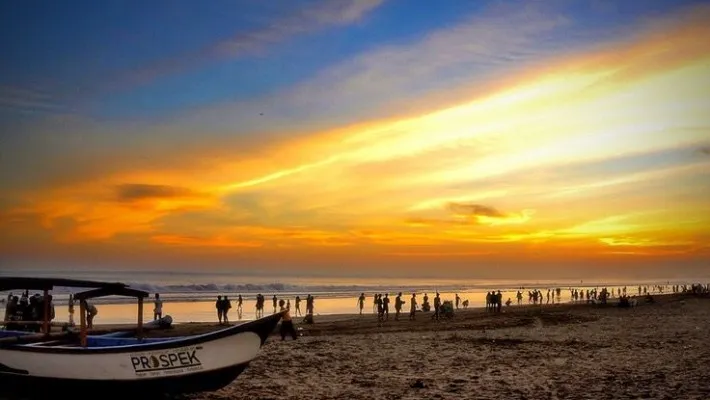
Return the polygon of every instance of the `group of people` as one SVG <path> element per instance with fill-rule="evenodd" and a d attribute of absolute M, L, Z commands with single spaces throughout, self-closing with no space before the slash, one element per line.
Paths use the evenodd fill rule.
<path fill-rule="evenodd" d="M 28 291 L 24 291 L 19 297 L 11 293 L 8 295 L 4 318 L 6 329 L 11 330 L 18 330 L 34 332 L 39 332 L 41 328 L 40 322 L 44 321 L 45 315 L 45 310 L 49 311 L 49 322 L 55 318 L 55 312 L 51 294 L 44 296 L 38 293 L 30 296 Z"/>
<path fill-rule="evenodd" d="M 426 312 L 433 311 L 431 318 L 438 321 L 442 315 L 450 316 L 453 314 L 454 306 L 451 302 L 442 302 L 440 295 L 437 291 L 433 300 L 433 307 L 429 301 L 429 297 L 427 293 L 423 295 L 421 307 L 421 311 Z M 374 294 L 373 299 L 373 313 L 377 313 L 379 323 L 389 320 L 389 313 L 391 300 L 388 293 L 383 294 Z M 399 317 L 408 301 L 402 298 L 403 294 L 400 291 L 394 300 L 394 305 L 395 313 L 394 320 L 399 320 Z M 419 310 L 416 293 L 413 293 L 409 301 L 409 320 L 415 320 L 417 311 Z M 361 293 L 357 301 L 357 305 L 359 309 L 359 314 L 363 315 L 366 299 L 365 293 Z M 462 300 L 458 294 L 455 294 L 455 309 L 459 309 L 459 305 L 463 305 L 466 309 L 469 304 L 468 300 Z"/>
<path fill-rule="evenodd" d="M 528 303 L 535 305 L 543 305 L 545 297 L 544 293 L 539 289 L 533 289 L 527 291 L 528 297 Z M 555 289 L 547 289 L 546 300 L 546 304 L 553 304 L 561 302 L 561 291 L 560 287 Z M 519 289 L 516 294 L 517 304 L 522 306 L 523 296 L 523 290 L 522 287 L 520 291 Z"/>
<path fill-rule="evenodd" d="M 491 312 L 496 312 L 500 313 L 502 308 L 503 296 L 499 289 L 498 292 L 492 291 L 487 293 L 486 298 L 486 311 Z M 511 302 L 509 298 L 506 304 L 509 306 Z M 518 293 L 519 297 L 521 295 L 519 291 Z"/>
<path fill-rule="evenodd" d="M 38 293 L 30 296 L 29 291 L 25 290 L 19 297 L 10 293 L 7 298 L 4 320 L 5 329 L 35 332 L 39 332 L 46 318 L 47 322 L 51 323 L 55 318 L 55 308 L 52 295 L 48 294 L 45 296 Z M 94 319 L 98 313 L 97 307 L 84 299 L 84 307 L 86 314 L 86 322 L 89 329 L 93 328 L 93 323 Z M 68 326 L 74 326 L 75 301 L 71 293 L 68 298 L 68 311 L 69 315 Z"/>
<path fill-rule="evenodd" d="M 673 293 L 696 294 L 704 295 L 706 294 L 710 294 L 710 284 L 702 285 L 704 284 L 693 284 L 689 286 L 687 285 L 674 285 L 672 289 Z"/>
<path fill-rule="evenodd" d="M 220 324 L 229 324 L 229 312 L 232 307 L 232 303 L 228 296 L 219 295 L 215 304 L 218 318 Z M 280 299 L 274 294 L 271 299 L 273 304 L 273 313 L 282 312 L 285 310 L 291 311 L 291 304 L 290 299 Z M 255 317 L 260 318 L 264 316 L 265 303 L 266 297 L 260 293 L 255 296 Z M 314 311 L 314 298 L 310 293 L 305 298 L 306 306 L 305 321 L 309 319 L 311 322 Z M 304 316 L 301 310 L 301 304 L 302 300 L 300 296 L 295 296 L 295 316 Z M 243 298 L 240 293 L 237 297 L 237 310 L 239 319 L 242 319 L 243 309 Z"/>
<path fill-rule="evenodd" d="M 49 312 L 48 319 L 50 323 L 55 319 L 55 309 L 52 295 L 48 293 L 46 297 L 38 293 L 29 297 L 29 291 L 24 291 L 20 297 L 16 296 L 11 293 L 8 296 L 4 320 L 6 329 L 11 330 L 22 330 L 26 331 L 39 332 L 45 317 L 45 309 Z M 83 299 L 87 328 L 91 329 L 94 325 L 94 320 L 98 313 L 98 308 L 91 302 Z M 73 294 L 69 294 L 67 301 L 68 313 L 68 326 L 75 326 L 75 300 Z M 154 299 L 154 320 L 162 318 L 163 312 L 163 302 L 157 292 Z M 49 307 L 44 306 L 48 301 Z"/>
<path fill-rule="evenodd" d="M 215 303 L 219 324 L 229 324 L 229 312 L 232 307 L 232 303 L 230 299 L 226 296 L 219 295 Z M 237 310 L 239 318 L 241 318 L 242 312 L 243 299 L 240 294 L 237 298 Z"/>

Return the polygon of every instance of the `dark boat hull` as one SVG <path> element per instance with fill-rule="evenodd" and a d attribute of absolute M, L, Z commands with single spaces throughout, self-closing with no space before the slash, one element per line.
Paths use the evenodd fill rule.
<path fill-rule="evenodd" d="M 234 381 L 247 367 L 249 363 L 244 363 L 217 370 L 192 374 L 191 375 L 139 380 L 99 380 L 63 379 L 15 375 L 6 375 L 0 374 L 0 385 L 3 389 L 1 398 L 6 395 L 19 398 L 46 398 L 48 393 L 53 393 L 57 395 L 61 393 L 70 393 L 72 398 L 94 398 L 107 397 L 119 394 L 124 395 L 167 395 L 184 394 L 219 390 Z"/>

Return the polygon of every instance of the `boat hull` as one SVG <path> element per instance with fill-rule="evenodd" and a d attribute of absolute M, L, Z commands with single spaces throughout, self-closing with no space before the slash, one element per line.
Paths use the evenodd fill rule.
<path fill-rule="evenodd" d="M 68 346 L 14 345 L 0 348 L 0 387 L 15 389 L 24 393 L 30 393 L 38 387 L 44 392 L 48 390 L 70 390 L 73 394 L 78 387 L 85 394 L 90 387 L 105 393 L 116 392 L 131 392 L 184 393 L 215 390 L 227 385 L 237 377 L 257 354 L 263 343 L 276 326 L 281 316 L 277 314 L 265 318 L 211 333 L 172 340 L 124 346 L 72 347 Z"/>
<path fill-rule="evenodd" d="M 135 395 L 140 394 L 140 396 L 155 394 L 183 394 L 218 390 L 230 384 L 246 369 L 249 362 L 218 369 L 184 375 L 136 380 L 78 379 L 66 379 L 42 377 L 27 375 L 11 375 L 0 374 L 0 385 L 3 389 L 3 394 L 18 395 L 24 399 L 28 397 L 46 398 L 47 393 L 72 393 L 71 398 L 96 398 L 104 395 Z"/>

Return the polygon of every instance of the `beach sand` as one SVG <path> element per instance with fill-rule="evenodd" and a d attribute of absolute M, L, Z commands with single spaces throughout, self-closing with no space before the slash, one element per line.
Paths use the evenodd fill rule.
<path fill-rule="evenodd" d="M 297 340 L 281 341 L 277 335 L 270 338 L 244 373 L 222 390 L 176 397 L 184 400 L 269 399 L 611 399 L 643 398 L 658 399 L 710 399 L 710 298 L 679 295 L 655 296 L 656 303 L 625 309 L 587 305 L 526 306 L 505 308 L 501 314 L 490 314 L 480 309 L 459 310 L 452 320 L 432 321 L 429 313 L 418 313 L 416 321 L 408 321 L 406 315 L 399 321 L 391 320 L 380 325 L 373 314 L 316 316 L 314 325 L 298 325 L 304 335 Z M 216 323 L 185 323 L 166 331 L 151 332 L 149 336 L 172 336 L 197 334 L 220 328 Z"/>
<path fill-rule="evenodd" d="M 316 317 L 316 324 L 302 327 L 304 336 L 295 341 L 281 341 L 279 336 L 270 339 L 248 369 L 233 383 L 220 391 L 181 397 L 187 399 L 528 399 L 646 398 L 710 399 L 710 299 L 676 295 L 656 297 L 657 303 L 629 309 L 583 305 L 509 308 L 499 315 L 488 314 L 481 310 L 459 311 L 453 320 L 435 322 L 421 312 L 416 322 L 391 320 L 379 327 L 374 315 Z M 171 333 L 194 333 L 215 327 L 211 324 L 183 324 Z"/>

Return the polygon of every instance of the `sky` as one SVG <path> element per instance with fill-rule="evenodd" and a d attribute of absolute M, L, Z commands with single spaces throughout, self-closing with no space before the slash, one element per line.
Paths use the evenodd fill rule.
<path fill-rule="evenodd" d="M 30 0 L 0 4 L 0 241 L 0 269 L 20 271 L 35 268 L 192 270 L 213 269 L 272 275 L 541 278 L 594 276 L 710 277 L 710 23 L 710 2 L 677 0 L 619 1 L 591 0 L 426 2 L 399 0 L 219 1 L 94 1 L 42 2 Z"/>

